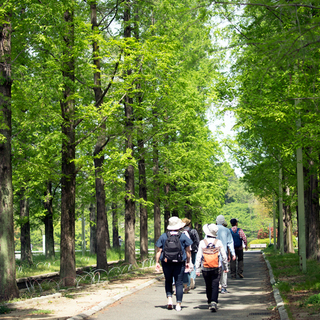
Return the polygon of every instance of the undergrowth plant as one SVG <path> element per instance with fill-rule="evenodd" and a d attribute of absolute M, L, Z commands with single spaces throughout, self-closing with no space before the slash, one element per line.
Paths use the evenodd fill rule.
<path fill-rule="evenodd" d="M 290 307 L 297 307 L 301 308 L 301 312 L 307 312 L 310 314 L 320 312 L 320 262 L 311 259 L 307 260 L 307 272 L 303 273 L 300 269 L 298 252 L 281 255 L 277 250 L 276 252 L 272 246 L 264 250 L 264 254 L 269 261 L 276 281 L 275 285 L 279 290 L 282 297 L 290 314 Z"/>

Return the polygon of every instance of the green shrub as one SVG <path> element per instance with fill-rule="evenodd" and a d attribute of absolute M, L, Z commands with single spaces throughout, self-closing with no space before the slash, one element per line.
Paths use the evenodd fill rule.
<path fill-rule="evenodd" d="M 265 238 L 263 239 L 255 239 L 251 241 L 250 242 L 248 245 L 249 249 L 250 248 L 250 244 L 267 244 L 267 247 L 270 243 L 270 242 L 269 238 Z M 293 246 L 296 247 L 298 246 L 297 240 L 295 236 L 293 234 L 292 238 L 293 242 Z M 274 240 L 275 239 L 271 238 L 271 244 L 274 244 Z"/>
<path fill-rule="evenodd" d="M 278 288 L 280 292 L 290 292 L 291 288 L 292 288 L 291 284 L 290 284 L 286 282 L 279 282 L 277 285 Z"/>
<path fill-rule="evenodd" d="M 6 314 L 10 313 L 10 312 L 15 310 L 16 309 L 11 309 L 6 306 L 0 306 L 0 314 Z"/>
<path fill-rule="evenodd" d="M 264 238 L 266 239 L 257 239 L 253 240 L 248 244 L 248 248 L 250 248 L 250 245 L 253 244 L 266 244 L 268 246 L 270 243 L 270 242 L 269 238 Z M 272 245 L 273 243 L 273 239 L 271 239 L 271 243 Z"/>
<path fill-rule="evenodd" d="M 316 294 L 309 297 L 306 301 L 306 305 L 311 305 L 320 304 L 320 293 L 318 294 Z"/>

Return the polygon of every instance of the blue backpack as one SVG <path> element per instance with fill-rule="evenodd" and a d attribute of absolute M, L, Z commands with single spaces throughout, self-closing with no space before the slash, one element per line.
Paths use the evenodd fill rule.
<path fill-rule="evenodd" d="M 234 243 L 234 246 L 235 248 L 242 247 L 242 239 L 240 237 L 239 233 L 239 229 L 238 227 L 236 233 L 233 232 L 231 228 L 230 229 L 233 239 Z"/>

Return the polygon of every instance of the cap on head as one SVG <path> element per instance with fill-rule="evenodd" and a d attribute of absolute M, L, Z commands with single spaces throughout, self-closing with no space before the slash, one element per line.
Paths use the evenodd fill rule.
<path fill-rule="evenodd" d="M 231 225 L 234 226 L 237 224 L 238 220 L 235 218 L 234 218 L 230 220 Z"/>
<path fill-rule="evenodd" d="M 219 215 L 218 217 L 217 215 L 216 221 L 217 225 L 222 225 L 226 224 L 226 223 L 225 219 L 223 215 Z"/>
<path fill-rule="evenodd" d="M 170 218 L 169 219 L 169 223 L 167 227 L 168 230 L 179 230 L 185 226 L 185 223 L 183 222 L 182 221 L 179 217 L 175 216 L 174 216 Z"/>

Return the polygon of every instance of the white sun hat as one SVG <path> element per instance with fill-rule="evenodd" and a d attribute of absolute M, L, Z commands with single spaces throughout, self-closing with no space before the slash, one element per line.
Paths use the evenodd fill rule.
<path fill-rule="evenodd" d="M 217 237 L 218 230 L 218 226 L 215 224 L 207 224 L 203 226 L 203 230 L 206 235 L 209 236 L 213 237 Z"/>
<path fill-rule="evenodd" d="M 175 216 L 174 216 L 170 218 L 169 219 L 169 223 L 167 227 L 168 230 L 178 230 L 184 227 L 185 225 L 184 221 L 183 223 L 182 221 L 179 217 Z"/>

